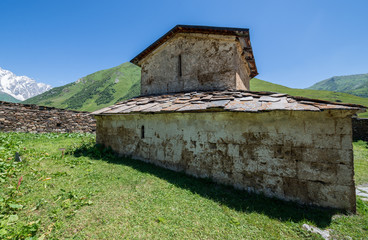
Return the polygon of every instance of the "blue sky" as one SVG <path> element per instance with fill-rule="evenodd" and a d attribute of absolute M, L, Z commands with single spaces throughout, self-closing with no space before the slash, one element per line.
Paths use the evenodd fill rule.
<path fill-rule="evenodd" d="M 304 88 L 331 76 L 368 73 L 368 1 L 362 0 L 349 1 L 327 0 L 234 1 L 230 0 L 213 1 L 154 1 L 72 0 L 54 1 L 46 0 L 0 0 L 0 67 L 7 69 L 18 75 L 26 75 L 38 81 L 57 86 L 72 82 L 81 77 L 100 70 L 116 66 L 129 60 L 177 24 L 184 24 L 249 28 L 260 79 L 292 87 Z"/>

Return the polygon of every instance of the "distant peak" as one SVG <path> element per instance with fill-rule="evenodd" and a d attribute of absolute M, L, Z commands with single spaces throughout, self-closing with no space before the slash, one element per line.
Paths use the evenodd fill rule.
<path fill-rule="evenodd" d="M 16 76 L 13 72 L 4 69 L 0 67 L 0 91 L 5 93 L 21 101 L 23 101 L 31 97 L 35 96 L 44 92 L 52 88 L 51 86 L 43 83 L 38 83 L 33 79 L 27 76 Z"/>

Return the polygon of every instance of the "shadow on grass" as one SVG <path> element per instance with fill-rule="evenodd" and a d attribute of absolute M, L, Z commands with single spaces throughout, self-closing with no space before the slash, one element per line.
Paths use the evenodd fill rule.
<path fill-rule="evenodd" d="M 133 168 L 141 172 L 152 174 L 173 184 L 178 187 L 190 190 L 192 192 L 217 202 L 237 211 L 249 213 L 255 212 L 259 214 L 264 214 L 271 218 L 283 221 L 302 222 L 306 220 L 313 222 L 317 227 L 324 228 L 329 226 L 333 215 L 342 212 L 337 210 L 302 205 L 292 202 L 287 202 L 273 198 L 269 198 L 262 195 L 234 189 L 231 187 L 215 183 L 210 180 L 197 178 L 189 176 L 181 172 L 176 172 L 156 166 L 152 164 L 141 161 L 128 158 L 117 157 L 111 150 L 98 145 L 93 146 L 84 145 L 79 148 L 75 149 L 74 153 L 75 157 L 84 156 L 97 160 L 103 160 L 113 164 L 125 165 Z"/>

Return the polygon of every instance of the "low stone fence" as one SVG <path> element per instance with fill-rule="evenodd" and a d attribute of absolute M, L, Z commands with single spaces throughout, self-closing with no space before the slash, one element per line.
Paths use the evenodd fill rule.
<path fill-rule="evenodd" d="M 353 140 L 361 140 L 368 141 L 368 118 L 354 118 L 352 119 L 353 135 Z"/>
<path fill-rule="evenodd" d="M 30 104 L 11 103 L 9 102 L 0 101 L 0 131 L 7 132 L 15 131 L 16 132 L 35 132 L 39 133 L 52 132 L 58 132 L 62 133 L 69 132 L 95 132 L 96 126 L 96 122 L 92 115 L 88 112 L 83 112 L 60 109 L 52 107 L 39 106 Z"/>

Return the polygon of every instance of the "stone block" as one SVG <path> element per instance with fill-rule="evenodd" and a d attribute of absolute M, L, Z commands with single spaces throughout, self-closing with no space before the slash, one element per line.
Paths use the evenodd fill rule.
<path fill-rule="evenodd" d="M 352 120 L 349 118 L 336 118 L 335 121 L 335 128 L 336 134 L 340 134 L 351 135 L 352 133 Z"/>
<path fill-rule="evenodd" d="M 266 132 L 243 132 L 243 134 L 242 134 L 247 145 L 259 145 L 261 144 L 263 140 L 267 140 L 268 136 L 268 133 Z"/>
<path fill-rule="evenodd" d="M 309 147 L 313 146 L 313 135 L 308 133 L 304 133 L 306 134 L 285 134 L 283 137 L 283 142 L 285 145 L 289 145 L 295 147 Z"/>
<path fill-rule="evenodd" d="M 283 177 L 296 177 L 297 173 L 297 165 L 295 160 L 272 158 L 274 159 L 270 159 L 267 161 L 258 161 L 257 169 L 259 173 L 260 172 L 265 173 L 271 175 L 277 175 Z"/>
<path fill-rule="evenodd" d="M 211 173 L 211 175 L 213 179 L 215 182 L 227 185 L 232 185 L 233 181 L 229 175 L 228 173 L 221 171 L 212 170 Z"/>
<path fill-rule="evenodd" d="M 354 154 L 353 149 L 343 149 L 338 151 L 339 155 L 339 159 L 338 163 L 347 165 L 352 166 L 353 166 L 353 158 Z"/>
<path fill-rule="evenodd" d="M 258 162 L 254 160 L 250 159 L 245 159 L 247 160 L 243 160 L 244 165 L 245 165 L 243 169 L 243 173 L 247 172 L 245 173 L 254 173 L 258 172 Z"/>
<path fill-rule="evenodd" d="M 354 185 L 349 186 L 345 186 L 334 184 L 326 184 L 318 182 L 309 181 L 307 187 L 308 191 L 308 195 L 310 203 L 321 206 L 326 207 L 330 207 L 334 208 L 345 209 L 352 212 L 355 212 L 355 189 Z"/>
<path fill-rule="evenodd" d="M 239 172 L 233 172 L 232 175 L 233 185 L 238 189 L 245 189 L 245 186 L 243 184 L 243 174 Z"/>
<path fill-rule="evenodd" d="M 324 134 L 316 134 L 314 135 L 313 136 L 313 146 L 316 148 L 328 148 L 341 149 L 341 142 L 340 135 L 332 134 L 328 135 Z"/>
<path fill-rule="evenodd" d="M 253 149 L 254 155 L 255 153 L 255 158 L 259 161 L 268 161 L 273 158 L 274 153 L 273 148 L 269 146 L 262 145 L 258 145 Z"/>
<path fill-rule="evenodd" d="M 235 144 L 228 144 L 228 155 L 235 158 L 239 158 L 239 145 Z"/>
<path fill-rule="evenodd" d="M 342 134 L 344 135 L 340 135 L 341 139 L 341 148 L 344 149 L 352 149 L 352 136 L 351 134 L 347 135 L 349 134 Z"/>
<path fill-rule="evenodd" d="M 260 191 L 263 189 L 264 183 L 264 174 L 260 173 L 252 173 L 244 172 L 243 175 L 243 185 L 248 188 L 249 187 L 253 188 L 255 190 Z"/>
<path fill-rule="evenodd" d="M 274 157 L 277 158 L 281 158 L 292 161 L 301 161 L 303 158 L 304 147 L 294 147 L 287 145 L 283 145 L 285 146 L 278 146 L 274 148 Z"/>
<path fill-rule="evenodd" d="M 323 149 L 319 148 L 304 148 L 302 152 L 301 159 L 302 161 L 309 162 L 315 162 L 328 163 L 335 164 L 339 162 L 341 158 L 341 153 L 340 155 L 341 150 L 334 149 L 330 148 Z"/>
<path fill-rule="evenodd" d="M 350 165 L 341 164 L 337 164 L 337 184 L 344 185 L 354 185 L 354 168 Z"/>
<path fill-rule="evenodd" d="M 337 169 L 336 164 L 332 164 L 319 162 L 299 162 L 301 161 L 297 162 L 297 170 L 298 168 L 297 175 L 298 179 L 309 181 L 320 181 L 326 183 L 334 183 L 338 180 L 336 180 L 337 174 Z"/>
<path fill-rule="evenodd" d="M 303 150 L 302 159 L 303 161 L 312 162 L 318 162 L 334 164 L 340 163 L 341 164 L 345 164 L 347 165 L 352 164 L 353 158 L 353 150 L 351 149 L 333 149 L 327 148 L 329 149 L 312 148 L 308 148 Z"/>
<path fill-rule="evenodd" d="M 303 202 L 308 202 L 309 198 L 308 197 L 308 190 L 307 185 L 308 187 L 308 181 L 299 179 L 297 178 L 284 177 L 282 183 L 283 191 L 285 198 L 292 200 L 295 200 Z"/>
<path fill-rule="evenodd" d="M 321 116 L 318 116 L 322 119 L 315 119 L 305 120 L 305 132 L 313 135 L 314 134 L 332 135 L 335 134 L 335 123 L 333 118 L 321 118 Z"/>
<path fill-rule="evenodd" d="M 264 174 L 263 177 L 263 190 L 266 196 L 270 196 L 270 197 L 274 196 L 283 197 L 284 193 L 283 188 L 283 178 L 277 175 L 272 175 Z"/>

